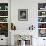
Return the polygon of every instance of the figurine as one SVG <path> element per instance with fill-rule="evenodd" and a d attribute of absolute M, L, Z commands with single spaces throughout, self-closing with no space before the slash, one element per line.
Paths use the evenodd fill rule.
<path fill-rule="evenodd" d="M 33 25 L 29 27 L 29 30 L 34 30 L 35 27 Z"/>
<path fill-rule="evenodd" d="M 13 23 L 11 23 L 11 30 L 16 30 L 16 26 L 13 25 Z"/>

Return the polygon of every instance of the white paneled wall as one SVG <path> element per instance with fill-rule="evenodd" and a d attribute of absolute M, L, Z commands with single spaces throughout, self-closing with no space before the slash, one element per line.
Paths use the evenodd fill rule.
<path fill-rule="evenodd" d="M 35 30 L 33 30 L 33 34 L 34 38 L 32 40 L 33 44 L 32 42 L 33 46 L 44 46 L 44 43 L 43 38 L 38 38 L 38 28 L 37 30 L 38 26 L 38 17 L 37 19 L 38 15 L 38 3 L 46 3 L 46 0 L 11 0 L 11 22 L 15 24 L 13 25 L 15 25 L 17 30 L 16 31 L 17 33 L 16 34 L 20 32 L 20 31 L 23 32 L 24 32 L 25 31 L 25 35 L 26 33 L 25 29 L 26 30 L 30 27 L 28 26 L 34 25 L 35 26 Z M 28 21 L 18 21 L 18 9 L 28 9 Z M 22 29 L 23 31 L 21 31 Z M 29 30 L 28 29 L 28 31 L 29 31 Z M 35 33 L 34 34 L 34 32 L 35 32 Z M 30 34 L 30 33 L 29 32 L 29 34 Z M 24 34 L 24 33 L 23 33 L 23 34 Z"/>
<path fill-rule="evenodd" d="M 12 15 L 11 19 L 12 21 L 10 22 L 14 22 L 15 26 L 16 24 L 16 29 L 19 30 L 28 30 L 26 29 L 30 27 L 28 26 L 35 25 L 36 27 L 37 28 L 36 24 L 37 26 L 36 22 L 37 24 L 37 15 L 36 17 L 37 13 L 37 2 L 30 0 L 22 0 L 24 1 L 20 0 L 12 0 L 11 3 L 11 15 Z M 28 21 L 18 21 L 18 9 L 28 9 Z M 26 3 L 25 4 L 25 2 L 26 2 Z M 32 4 L 32 2 L 33 2 L 33 3 Z M 33 4 L 35 5 L 32 5 Z M 36 18 L 36 19 L 35 20 L 35 18 Z M 33 25 L 33 23 L 34 23 L 34 24 Z"/>
<path fill-rule="evenodd" d="M 41 3 L 39 2 L 44 3 L 46 2 L 46 0 L 11 0 L 11 22 L 13 22 L 16 27 L 17 30 L 26 30 L 30 27 L 28 26 L 34 25 L 36 28 L 34 29 L 37 29 L 38 25 L 37 22 L 38 24 L 38 17 L 37 19 L 38 13 L 38 3 Z M 18 21 L 18 9 L 28 9 L 28 21 Z"/>

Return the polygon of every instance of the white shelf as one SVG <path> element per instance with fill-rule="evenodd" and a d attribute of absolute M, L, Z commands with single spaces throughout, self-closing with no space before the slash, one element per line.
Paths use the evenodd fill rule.
<path fill-rule="evenodd" d="M 46 23 L 46 22 L 37 22 L 40 23 Z"/>
<path fill-rule="evenodd" d="M 46 11 L 46 10 L 37 10 L 40 11 Z"/>
<path fill-rule="evenodd" d="M 37 28 L 40 29 L 46 29 L 46 28 Z"/>
<path fill-rule="evenodd" d="M 7 10 L 0 10 L 1 11 L 9 11 Z"/>
<path fill-rule="evenodd" d="M 46 15 L 42 16 L 37 16 L 40 17 L 46 17 Z"/>
<path fill-rule="evenodd" d="M 1 17 L 9 17 L 7 16 L 0 16 Z"/>
<path fill-rule="evenodd" d="M 7 22 L 0 22 L 1 23 L 9 23 Z"/>

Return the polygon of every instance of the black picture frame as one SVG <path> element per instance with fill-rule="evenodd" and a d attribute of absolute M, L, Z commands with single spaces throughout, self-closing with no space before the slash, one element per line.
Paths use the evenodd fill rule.
<path fill-rule="evenodd" d="M 28 9 L 18 9 L 18 20 L 21 21 L 28 21 Z"/>

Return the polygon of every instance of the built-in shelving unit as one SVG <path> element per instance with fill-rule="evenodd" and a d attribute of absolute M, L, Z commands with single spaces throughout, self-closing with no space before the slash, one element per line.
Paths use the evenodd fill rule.
<path fill-rule="evenodd" d="M 5 35 L 5 37 L 8 37 L 8 3 L 0 3 L 0 35 Z"/>
<path fill-rule="evenodd" d="M 38 26 L 39 36 L 42 37 L 46 37 L 46 3 L 38 3 Z M 43 34 L 43 32 L 44 32 L 44 33 Z"/>

